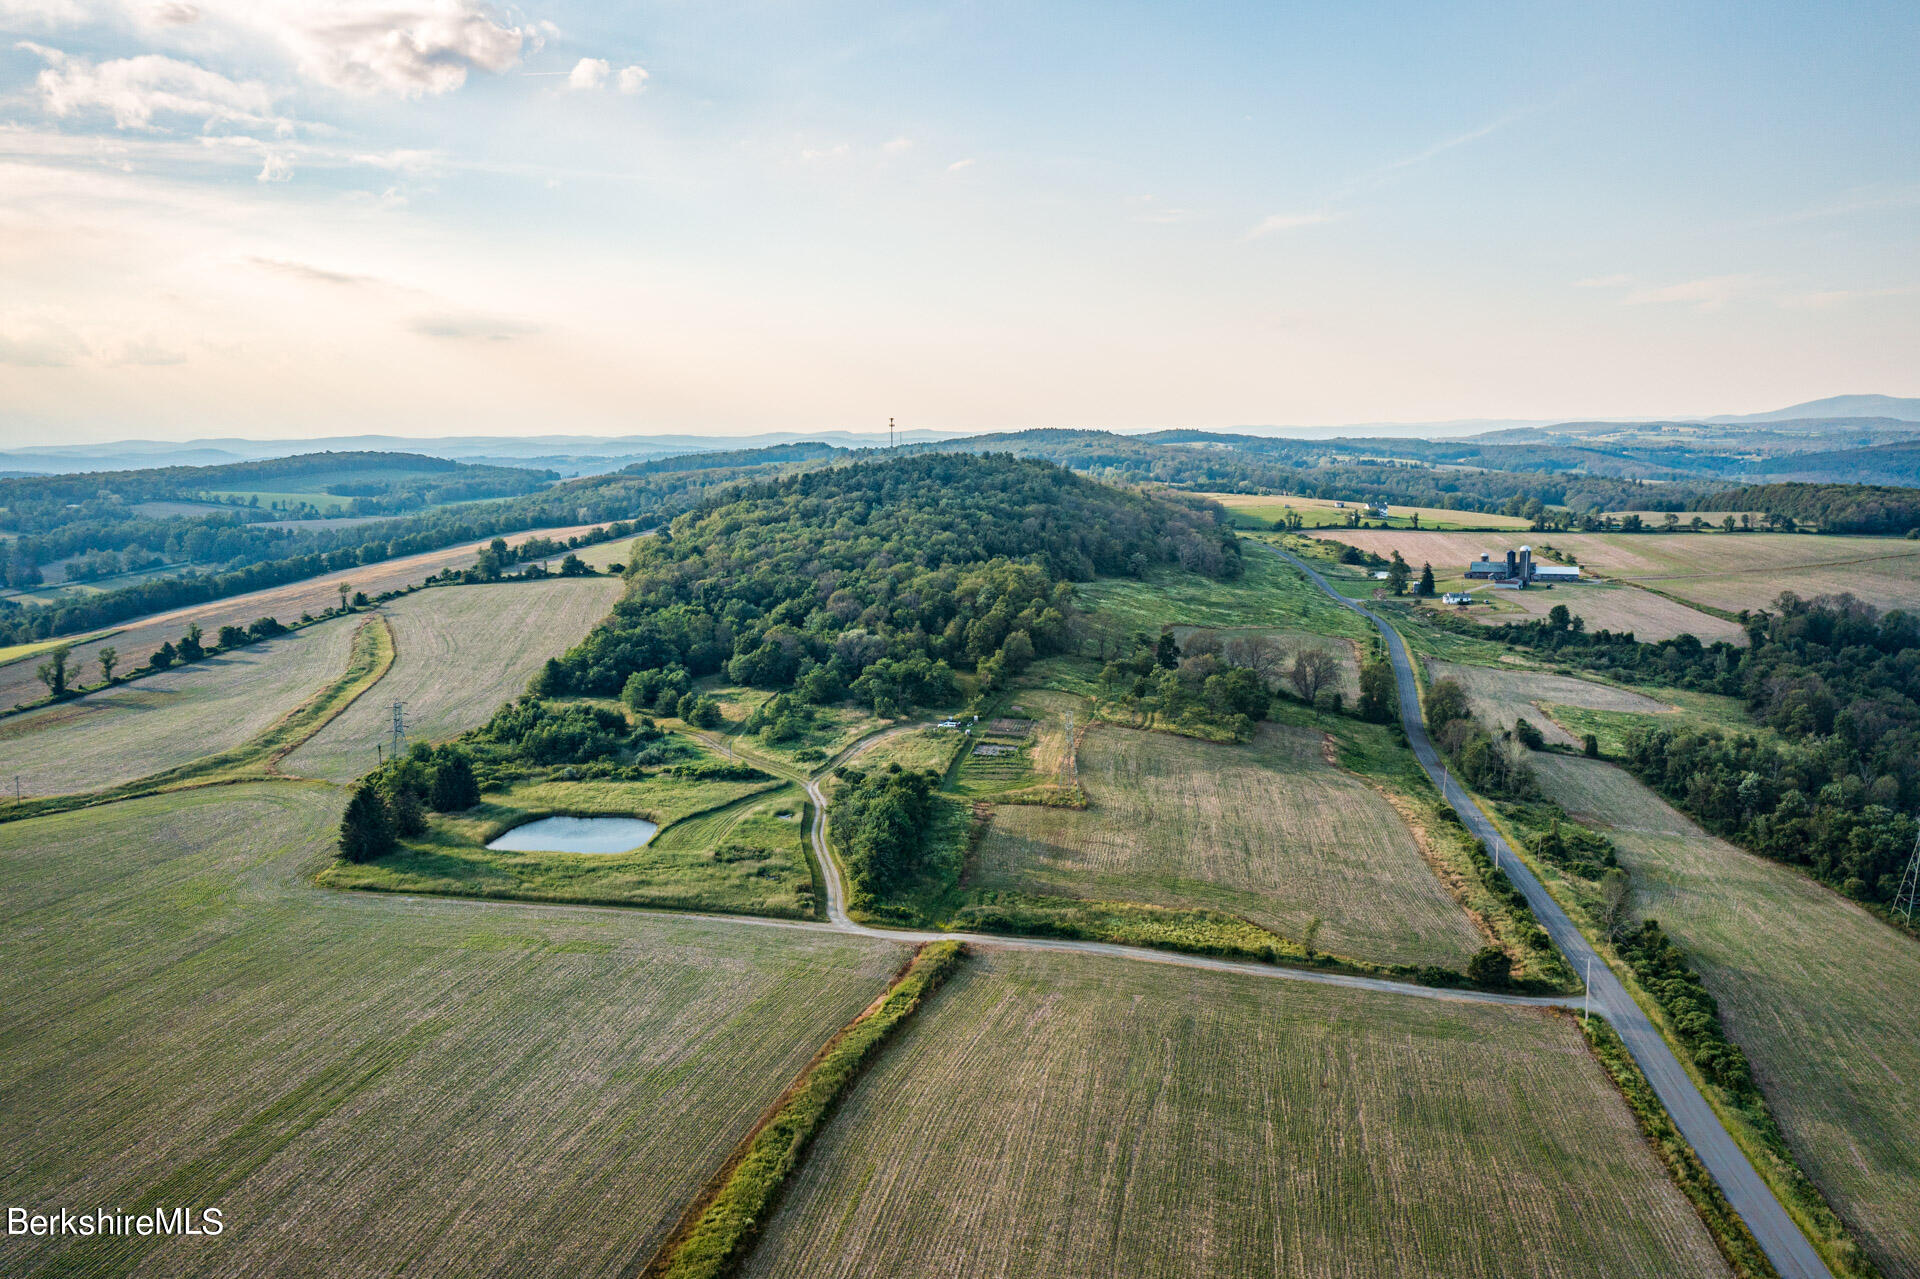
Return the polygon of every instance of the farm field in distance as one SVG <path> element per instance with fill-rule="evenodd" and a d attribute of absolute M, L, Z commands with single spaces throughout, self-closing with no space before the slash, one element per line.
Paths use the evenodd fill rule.
<path fill-rule="evenodd" d="M 9 799 L 17 776 L 23 797 L 94 791 L 183 765 L 247 741 L 341 676 L 348 664 L 356 629 L 367 619 L 354 616 L 329 621 L 24 714 L 0 718 L 0 772 Z"/>
<path fill-rule="evenodd" d="M 343 581 L 370 596 L 416 584 L 445 569 L 472 566 L 486 540 L 320 575 L 284 585 L 137 618 L 121 623 L 110 638 L 69 640 L 74 666 L 94 673 L 99 648 L 110 643 L 118 649 L 125 665 L 143 663 L 162 642 L 177 641 L 189 623 L 198 623 L 208 635 L 217 635 L 220 625 L 246 625 L 265 615 L 290 623 L 306 612 L 317 615 L 339 604 L 338 584 Z M 36 663 L 22 659 L 0 665 L 0 707 L 38 700 L 47 691 L 34 674 Z M 597 525 L 579 525 L 507 535 L 509 546 L 538 535 L 560 540 L 588 532 Z M 597 565 L 604 556 L 595 558 L 588 547 L 589 559 Z"/>
<path fill-rule="evenodd" d="M 1685 602 L 1731 612 L 1769 607 L 1782 590 L 1808 597 L 1845 591 L 1882 609 L 1920 607 L 1920 543 L 1900 538 L 1771 533 L 1654 534 L 1545 532 L 1499 533 L 1455 533 L 1338 529 L 1314 533 L 1385 556 L 1397 548 L 1410 563 L 1433 562 L 1436 573 L 1457 573 L 1482 552 L 1497 554 L 1520 545 L 1550 545 L 1607 578 L 1647 586 Z M 1572 587 L 1541 594 L 1552 603 L 1565 599 L 1574 610 Z"/>
<path fill-rule="evenodd" d="M 980 949 L 854 1088 L 807 1158 L 742 1273 L 755 1279 L 906 1274 L 1034 1276 L 1356 1276 L 1719 1276 L 1728 1273 L 1706 1232 L 1647 1147 L 1633 1119 L 1570 1022 L 1543 1012 L 1383 996 L 1096 958 Z"/>
<path fill-rule="evenodd" d="M 1639 716 L 1675 715 L 1679 709 L 1672 702 L 1660 700 L 1666 689 L 1644 694 L 1624 688 L 1526 668 L 1489 667 L 1430 661 L 1426 664 L 1430 680 L 1453 679 L 1465 689 L 1475 712 L 1486 724 L 1511 727 L 1517 718 L 1525 718 L 1541 730 L 1546 740 L 1568 746 L 1579 746 L 1579 739 L 1556 722 L 1544 707 L 1561 705 L 1630 713 Z"/>
<path fill-rule="evenodd" d="M 159 1274 L 389 1275 L 401 1259 L 412 1272 L 512 1276 L 616 1273 L 641 1264 L 759 1113 L 831 1033 L 879 993 L 907 951 L 892 942 L 618 912 L 588 912 L 315 890 L 306 878 L 328 860 L 343 793 L 308 782 L 208 788 L 0 825 L 0 1028 L 9 1067 L 0 1078 L 0 1191 L 10 1203 L 137 1207 L 155 1201 L 223 1207 L 229 1228 L 218 1240 L 0 1238 L 0 1271 Z"/>
<path fill-rule="evenodd" d="M 1344 527 L 1349 516 L 1360 504 L 1313 497 L 1212 492 L 1198 494 L 1220 503 L 1236 518 L 1236 523 L 1242 527 L 1268 528 L 1289 509 L 1301 517 L 1305 528 Z M 1393 527 L 1412 527 L 1412 517 L 1418 515 L 1420 528 L 1527 529 L 1531 522 L 1518 517 L 1445 508 L 1390 504 L 1386 522 Z M 1367 523 L 1380 523 L 1378 516 L 1367 516 Z"/>
<path fill-rule="evenodd" d="M 1609 834 L 1633 877 L 1635 916 L 1655 919 L 1688 952 L 1717 1000 L 1728 1034 L 1742 1047 L 1802 1167 L 1856 1232 L 1889 1279 L 1920 1278 L 1920 1218 L 1911 1209 L 1920 1199 L 1920 1096 L 1912 1087 L 1920 1061 L 1920 944 L 1793 869 L 1745 852 L 1706 833 L 1621 769 L 1600 761 L 1536 754 L 1535 765 L 1544 783 L 1572 813 Z"/>
<path fill-rule="evenodd" d="M 380 609 L 395 631 L 395 664 L 377 685 L 282 762 L 282 772 L 345 783 L 375 767 L 375 745 L 391 743 L 391 703 L 402 701 L 409 741 L 440 741 L 485 722 L 501 704 L 521 694 L 546 658 L 560 654 L 585 635 L 610 610 L 622 586 L 619 578 L 601 576 L 431 588 L 393 600 Z"/>
<path fill-rule="evenodd" d="M 1320 733 L 1268 723 L 1250 745 L 1221 745 L 1178 736 L 1102 725 L 1087 733 L 1080 746 L 1079 779 L 1088 796 L 1088 810 L 1022 805 L 999 805 L 978 851 L 975 887 L 1051 895 L 1225 911 L 1330 953 L 1381 963 L 1461 965 L 1485 941 L 1442 886 L 1398 811 L 1365 782 L 1327 763 Z"/>

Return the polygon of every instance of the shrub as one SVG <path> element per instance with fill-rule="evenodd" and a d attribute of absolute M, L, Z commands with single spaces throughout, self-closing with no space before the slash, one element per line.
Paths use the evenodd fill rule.
<path fill-rule="evenodd" d="M 1467 969 L 1467 978 L 1477 985 L 1488 987 L 1505 987 L 1511 982 L 1511 959 L 1505 951 L 1497 947 L 1488 946 L 1478 950 L 1469 961 Z"/>
<path fill-rule="evenodd" d="M 363 783 L 355 789 L 342 818 L 339 839 L 340 854 L 345 860 L 356 863 L 370 861 L 390 851 L 395 843 L 394 823 L 386 804 L 377 787 Z"/>

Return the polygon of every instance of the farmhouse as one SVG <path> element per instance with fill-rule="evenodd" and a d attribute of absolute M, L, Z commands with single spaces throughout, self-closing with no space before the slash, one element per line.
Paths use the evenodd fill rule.
<path fill-rule="evenodd" d="M 1449 592 L 1442 596 L 1443 603 L 1460 605 L 1471 604 L 1473 600 L 1472 594 L 1464 592 Z"/>
<path fill-rule="evenodd" d="M 1466 567 L 1465 575 L 1468 579 L 1489 581 L 1496 587 L 1508 589 L 1522 589 L 1535 584 L 1546 586 L 1582 580 L 1579 567 L 1535 563 L 1530 546 L 1521 546 L 1517 552 L 1509 549 L 1502 560 L 1494 560 L 1486 552 Z"/>

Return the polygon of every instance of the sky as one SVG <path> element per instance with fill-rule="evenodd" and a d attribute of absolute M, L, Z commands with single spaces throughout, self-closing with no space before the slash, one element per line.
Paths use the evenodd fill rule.
<path fill-rule="evenodd" d="M 1210 4 L 575 2 L 491 6 L 472 0 L 0 0 L 0 445 L 226 436 L 691 433 L 885 429 L 1139 428 L 1698 415 L 1756 411 L 1843 393 L 1920 394 L 1920 5 L 1898 4 Z"/>

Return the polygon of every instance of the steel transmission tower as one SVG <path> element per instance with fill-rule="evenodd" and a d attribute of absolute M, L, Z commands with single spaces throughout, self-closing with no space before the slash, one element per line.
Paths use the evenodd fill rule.
<path fill-rule="evenodd" d="M 1916 911 L 1920 909 L 1920 832 L 1917 832 L 1915 846 L 1903 873 L 1900 885 L 1892 904 L 1893 912 L 1901 915 L 1907 924 L 1911 925 Z"/>
<path fill-rule="evenodd" d="M 392 743 L 389 757 L 396 760 L 400 757 L 402 743 L 405 732 L 405 726 L 403 710 L 404 703 L 396 700 L 392 705 Z"/>

